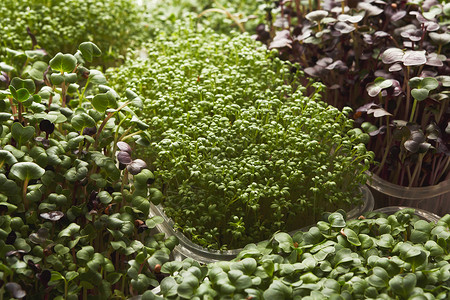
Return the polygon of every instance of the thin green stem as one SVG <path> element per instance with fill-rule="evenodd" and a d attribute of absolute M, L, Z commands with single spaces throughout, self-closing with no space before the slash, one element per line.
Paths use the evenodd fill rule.
<path fill-rule="evenodd" d="M 412 110 L 411 112 L 409 121 L 410 123 L 413 122 L 416 108 L 417 104 L 418 101 L 415 98 L 414 100 Z"/>
<path fill-rule="evenodd" d="M 84 97 L 84 95 L 88 86 L 90 79 L 90 77 L 88 77 L 88 78 L 85 85 L 82 93 L 80 97 L 80 106 Z"/>

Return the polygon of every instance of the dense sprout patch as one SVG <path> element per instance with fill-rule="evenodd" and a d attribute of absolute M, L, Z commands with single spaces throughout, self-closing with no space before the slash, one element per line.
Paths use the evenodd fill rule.
<path fill-rule="evenodd" d="M 31 50 L 35 48 L 43 48 L 53 57 L 58 51 L 67 52 L 74 52 L 80 43 L 89 40 L 96 43 L 104 53 L 102 60 L 111 63 L 125 55 L 127 48 L 138 45 L 148 31 L 146 26 L 143 22 L 143 15 L 135 1 L 129 0 L 105 0 L 101 1 L 91 0 L 80 1 L 76 0 L 53 0 L 49 1 L 37 0 L 0 1 L 0 14 L 2 21 L 0 25 L 0 32 L 2 32 L 2 40 L 0 48 L 0 56 L 6 56 L 5 47 L 17 50 Z M 29 27 L 29 33 L 35 38 L 35 42 L 26 31 Z"/>
<path fill-rule="evenodd" d="M 302 87 L 290 70 L 296 67 L 282 62 L 246 35 L 228 37 L 205 31 L 195 32 L 181 27 L 172 35 L 161 34 L 152 44 L 147 45 L 148 57 L 128 64 L 110 75 L 118 88 L 127 84 L 120 79 L 124 73 L 133 79 L 127 83 L 146 98 L 142 116 L 150 125 L 151 143 L 142 151 L 144 155 L 156 159 L 152 163 L 158 176 L 157 182 L 165 194 L 164 205 L 166 213 L 174 219 L 180 229 L 201 245 L 215 248 L 236 247 L 267 238 L 278 229 L 290 230 L 311 224 L 324 209 L 348 208 L 360 203 L 359 185 L 366 181 L 365 172 L 371 157 L 358 137 L 346 135 L 353 123 L 346 117 L 347 110 L 342 112 L 320 101 L 322 85 L 310 82 L 307 87 Z"/>

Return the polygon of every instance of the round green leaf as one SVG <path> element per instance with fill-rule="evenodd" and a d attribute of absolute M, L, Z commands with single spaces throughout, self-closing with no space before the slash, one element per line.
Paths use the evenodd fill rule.
<path fill-rule="evenodd" d="M 54 73 L 50 75 L 50 79 L 52 84 L 57 86 L 61 85 L 64 81 L 64 76 L 62 74 L 56 73 Z"/>
<path fill-rule="evenodd" d="M 23 79 L 16 77 L 14 77 L 11 81 L 10 86 L 12 86 L 17 90 L 24 88 L 31 94 L 33 94 L 35 91 L 36 87 L 33 80 L 31 79 Z"/>
<path fill-rule="evenodd" d="M 410 293 L 412 292 L 416 285 L 417 281 L 416 275 L 414 274 L 409 273 L 404 276 L 398 275 L 394 276 L 389 282 L 389 286 L 393 292 L 397 295 L 401 296 L 402 298 L 407 299 Z"/>
<path fill-rule="evenodd" d="M 18 162 L 17 161 L 17 160 L 12 153 L 6 150 L 0 150 L 0 166 L 4 164 L 5 163 L 11 166 L 12 165 Z"/>
<path fill-rule="evenodd" d="M 107 92 L 107 93 L 95 95 L 92 101 L 92 104 L 96 110 L 100 112 L 104 112 L 109 108 L 116 108 L 117 105 L 116 100 L 113 94 L 109 92 Z"/>
<path fill-rule="evenodd" d="M 439 85 L 439 84 L 438 80 L 432 77 L 427 77 L 423 79 L 421 83 L 421 87 L 430 91 L 437 88 Z"/>
<path fill-rule="evenodd" d="M 84 59 L 89 62 L 93 61 L 93 57 L 97 57 L 101 55 L 102 52 L 101 51 L 94 43 L 90 42 L 84 42 L 80 44 L 78 48 L 82 54 Z"/>
<path fill-rule="evenodd" d="M 72 118 L 71 123 L 75 130 L 79 130 L 80 132 L 83 128 L 90 127 L 95 127 L 96 123 L 94 119 L 92 117 L 85 113 L 81 113 L 77 114 Z"/>
<path fill-rule="evenodd" d="M 62 54 L 60 51 L 59 53 L 55 55 L 53 59 L 50 60 L 50 65 L 53 70 L 61 72 L 71 72 L 75 69 L 77 61 L 75 57 L 73 55 L 69 54 Z"/>
<path fill-rule="evenodd" d="M 31 126 L 22 127 L 24 126 L 20 122 L 16 122 L 12 124 L 11 129 L 11 133 L 13 137 L 19 144 L 19 145 L 23 145 L 26 142 L 32 138 L 35 132 L 35 128 Z"/>
<path fill-rule="evenodd" d="M 35 163 L 31 162 L 21 162 L 14 164 L 11 168 L 10 173 L 17 178 L 24 181 L 24 180 L 37 179 L 38 179 L 44 175 L 45 171 L 45 170 Z"/>
<path fill-rule="evenodd" d="M 103 73 L 97 70 L 93 69 L 94 70 L 90 70 L 89 76 L 90 82 L 101 85 L 106 83 L 106 79 Z"/>
<path fill-rule="evenodd" d="M 40 81 L 44 79 L 44 77 L 43 75 L 46 69 L 47 69 L 47 65 L 46 63 L 41 61 L 38 61 L 33 64 L 31 69 L 28 72 L 28 73 L 32 79 Z"/>
<path fill-rule="evenodd" d="M 420 101 L 425 100 L 428 96 L 429 92 L 430 91 L 424 88 L 420 88 L 418 89 L 412 89 L 411 91 L 411 95 L 413 96 L 415 100 Z"/>
<path fill-rule="evenodd" d="M 13 97 L 13 98 L 19 102 L 23 102 L 29 99 L 30 98 L 30 94 L 27 89 L 23 88 L 21 88 L 17 90 L 11 85 L 9 87 L 11 94 Z"/>

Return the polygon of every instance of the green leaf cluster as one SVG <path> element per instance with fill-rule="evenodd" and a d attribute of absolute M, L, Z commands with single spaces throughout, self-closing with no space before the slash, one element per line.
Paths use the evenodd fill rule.
<path fill-rule="evenodd" d="M 127 52 L 128 47 L 136 47 L 149 38 L 150 32 L 142 8 L 133 0 L 88 0 L 84 1 L 72 0 L 20 0 L 16 1 L 1 1 L 0 6 L 0 16 L 2 20 L 0 27 L 2 34 L 2 42 L 0 48 L 0 57 L 7 56 L 6 48 L 18 50 L 33 50 L 44 49 L 51 57 L 58 52 L 73 53 L 76 49 L 77 45 L 88 40 L 98 45 L 99 49 L 104 53 L 100 60 L 103 65 L 113 65 L 120 61 Z M 85 56 L 89 62 L 91 56 Z M 27 34 L 27 27 L 32 37 Z"/>
<path fill-rule="evenodd" d="M 259 299 L 445 299 L 449 295 L 450 277 L 450 237 L 449 230 L 450 218 L 448 214 L 435 223 L 419 219 L 412 209 L 403 209 L 391 215 L 373 212 L 356 220 L 346 221 L 344 216 L 338 213 L 324 214 L 322 220 L 305 232 L 298 232 L 291 236 L 285 233 L 276 233 L 269 241 L 247 245 L 234 260 L 201 265 L 190 259 L 179 262 L 171 262 L 164 264 L 161 270 L 171 275 L 161 282 L 159 293 L 145 292 L 143 298 L 149 299 L 198 299 L 206 298 Z"/>
<path fill-rule="evenodd" d="M 46 71 L 38 74 L 9 69 L 8 76 L 12 79 L 0 93 L 0 297 L 22 298 L 77 299 L 79 295 L 100 299 L 133 295 L 158 285 L 158 267 L 169 260 L 169 256 L 178 241 L 150 231 L 163 221 L 157 217 L 149 218 L 150 203 L 159 204 L 161 192 L 152 186 L 155 177 L 143 160 L 137 159 L 133 149 L 138 143 L 146 144 L 148 134 L 141 131 L 148 126 L 137 117 L 131 107 L 140 105 L 138 94 L 130 92 L 119 94 L 109 87 L 103 73 L 95 69 L 89 69 L 83 63 L 101 55 L 99 48 L 89 41 L 81 44 L 76 54 L 58 52 L 48 63 L 42 61 L 42 56 L 27 54 L 27 62 L 23 69 L 43 63 Z M 125 149 L 129 161 L 123 164 L 119 154 Z"/>

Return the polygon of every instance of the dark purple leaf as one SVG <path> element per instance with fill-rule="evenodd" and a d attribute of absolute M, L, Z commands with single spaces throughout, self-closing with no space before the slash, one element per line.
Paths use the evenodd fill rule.
<path fill-rule="evenodd" d="M 64 213 L 60 211 L 53 211 L 49 212 L 41 213 L 40 216 L 45 219 L 56 222 L 57 221 L 61 219 L 64 215 Z"/>
<path fill-rule="evenodd" d="M 9 80 L 9 78 L 6 72 L 2 71 L 1 70 L 0 77 L 0 81 L 3 82 L 8 82 Z"/>
<path fill-rule="evenodd" d="M 377 108 L 375 109 L 369 109 L 367 112 L 367 114 L 373 114 L 375 118 L 377 118 L 385 116 L 391 116 L 393 115 L 384 109 L 382 108 Z"/>
<path fill-rule="evenodd" d="M 403 64 L 406 66 L 417 66 L 425 64 L 427 60 L 426 57 L 426 52 L 425 50 L 421 51 L 417 51 L 409 50 L 404 53 L 403 60 Z"/>
<path fill-rule="evenodd" d="M 425 30 L 429 32 L 436 31 L 440 29 L 440 25 L 438 23 L 434 22 L 427 22 L 424 24 Z"/>
<path fill-rule="evenodd" d="M 443 33 L 438 33 L 432 32 L 428 34 L 430 35 L 429 36 L 435 44 L 440 45 L 444 45 L 450 42 L 450 34 L 445 32 Z"/>
<path fill-rule="evenodd" d="M 48 134 L 54 133 L 53 132 L 55 128 L 55 125 L 48 120 L 45 120 L 45 119 L 40 122 L 39 127 L 40 130 L 46 132 Z"/>
<path fill-rule="evenodd" d="M 29 259 L 27 262 L 28 267 L 29 267 L 34 271 L 32 272 L 39 273 L 41 270 L 40 265 L 35 263 L 31 260 Z"/>
<path fill-rule="evenodd" d="M 414 141 L 418 143 L 422 143 L 425 142 L 426 139 L 424 133 L 420 131 L 412 131 L 409 139 Z"/>
<path fill-rule="evenodd" d="M 445 144 L 440 137 L 437 141 L 438 142 L 437 145 L 437 152 L 439 153 L 443 153 L 448 156 L 450 156 L 450 150 Z"/>
<path fill-rule="evenodd" d="M 417 42 L 421 40 L 422 39 L 423 31 L 420 29 L 409 29 L 405 31 L 403 31 L 401 32 L 401 36 L 404 38 L 406 38 L 413 42 Z"/>
<path fill-rule="evenodd" d="M 17 233 L 16 235 L 15 231 L 11 231 L 8 235 L 5 241 L 5 243 L 9 245 L 13 245 L 15 242 L 17 237 Z"/>
<path fill-rule="evenodd" d="M 118 143 L 117 141 L 117 146 L 120 151 L 123 151 L 131 154 L 132 152 L 132 148 L 125 142 L 119 141 Z"/>
<path fill-rule="evenodd" d="M 357 6 L 357 9 L 360 10 L 365 10 L 368 16 L 375 16 L 381 14 L 383 11 L 384 10 L 380 8 L 369 3 L 365 2 L 359 2 Z"/>
<path fill-rule="evenodd" d="M 444 66 L 443 61 L 441 61 L 436 55 L 432 55 L 436 53 L 432 53 L 426 57 L 427 59 L 426 65 L 440 67 Z"/>
<path fill-rule="evenodd" d="M 401 10 L 399 11 L 398 11 L 391 16 L 391 21 L 394 22 L 395 22 L 403 18 L 407 13 L 405 10 Z"/>
<path fill-rule="evenodd" d="M 439 1 L 435 0 L 424 0 L 421 5 L 422 9 L 426 11 L 429 11 L 432 6 L 440 4 L 439 3 Z"/>
<path fill-rule="evenodd" d="M 403 42 L 404 49 L 405 48 L 411 48 L 413 47 L 413 43 L 411 41 L 407 40 Z"/>
<path fill-rule="evenodd" d="M 135 175 L 139 174 L 141 171 L 147 167 L 146 162 L 140 159 L 137 159 L 127 166 L 127 168 L 130 174 Z"/>
<path fill-rule="evenodd" d="M 260 24 L 258 24 L 255 30 L 257 34 L 261 34 L 261 33 L 266 31 L 266 25 L 262 23 Z"/>
<path fill-rule="evenodd" d="M 365 14 L 363 10 L 363 13 L 356 15 L 352 16 L 352 15 L 345 14 L 341 14 L 338 16 L 338 20 L 342 22 L 349 22 L 354 24 L 360 22 L 363 18 Z"/>
<path fill-rule="evenodd" d="M 307 30 L 303 30 L 305 31 L 300 35 L 299 34 L 296 38 L 296 40 L 301 41 L 311 36 L 312 32 L 312 30 L 308 29 Z"/>
<path fill-rule="evenodd" d="M 95 127 L 87 127 L 83 129 L 83 133 L 81 134 L 86 135 L 92 136 L 97 133 L 97 128 Z"/>
<path fill-rule="evenodd" d="M 324 10 L 316 10 L 311 12 L 306 15 L 305 16 L 306 19 L 313 22 L 313 21 L 318 22 L 324 18 L 328 15 L 328 12 Z"/>
<path fill-rule="evenodd" d="M 343 34 L 349 33 L 355 30 L 356 29 L 355 27 L 344 22 L 337 22 L 334 27 L 336 30 Z"/>
<path fill-rule="evenodd" d="M 373 102 L 370 103 L 368 103 L 360 107 L 355 111 L 360 112 L 364 112 L 362 113 L 368 112 L 369 109 L 381 107 Z"/>
<path fill-rule="evenodd" d="M 392 74 L 382 69 L 378 70 L 377 69 L 374 73 L 375 76 L 378 77 L 382 77 L 388 79 L 390 79 L 392 76 Z"/>
<path fill-rule="evenodd" d="M 382 31 L 376 31 L 374 34 L 375 37 L 378 38 L 390 37 L 391 35 L 389 33 Z"/>
<path fill-rule="evenodd" d="M 392 84 L 393 90 L 392 95 L 394 96 L 398 96 L 403 93 L 402 87 L 399 81 L 397 80 L 392 80 L 393 86 Z"/>
<path fill-rule="evenodd" d="M 436 123 L 432 122 L 434 123 L 429 124 L 426 128 L 427 138 L 433 140 L 437 140 L 441 135 L 440 130 Z"/>
<path fill-rule="evenodd" d="M 420 77 L 424 78 L 429 77 L 436 77 L 438 73 L 436 71 L 430 70 L 423 70 L 420 75 Z M 436 79 L 438 79 L 437 77 Z"/>
<path fill-rule="evenodd" d="M 8 251 L 5 255 L 6 257 L 15 256 L 22 258 L 27 252 L 23 250 L 19 249 L 20 250 L 16 250 Z"/>
<path fill-rule="evenodd" d="M 421 23 L 425 23 L 430 21 L 428 20 L 422 16 L 422 14 L 418 11 L 412 11 L 411 10 L 410 15 L 415 15 L 417 20 Z"/>
<path fill-rule="evenodd" d="M 6 289 L 13 298 L 15 298 L 19 299 L 23 298 L 27 295 L 20 285 L 14 282 L 9 282 L 5 284 Z"/>
<path fill-rule="evenodd" d="M 291 48 L 292 41 L 289 30 L 284 30 L 277 32 L 276 35 L 271 43 L 270 42 L 269 49 L 278 48 L 282 48 L 286 47 Z"/>
<path fill-rule="evenodd" d="M 51 276 L 51 272 L 48 270 L 44 270 L 39 274 L 37 276 L 45 288 L 46 287 L 47 287 L 49 280 L 50 282 Z"/>
<path fill-rule="evenodd" d="M 132 163 L 132 159 L 131 158 L 130 153 L 124 151 L 120 151 L 117 155 L 117 158 L 120 164 L 127 165 Z"/>
<path fill-rule="evenodd" d="M 334 70 L 335 68 L 338 72 L 342 73 L 346 73 L 348 71 L 348 67 L 340 60 L 338 60 L 334 62 L 326 67 L 326 69 L 330 70 Z"/>
<path fill-rule="evenodd" d="M 403 70 L 402 69 L 402 65 L 400 63 L 396 63 L 394 64 L 389 67 L 389 71 L 391 72 L 395 72 Z"/>
<path fill-rule="evenodd" d="M 405 127 L 406 127 L 408 123 L 407 121 L 401 120 L 395 120 L 392 122 L 395 127 L 400 127 L 398 128 Z"/>
<path fill-rule="evenodd" d="M 363 34 L 363 41 L 367 44 L 372 45 L 373 43 L 373 38 L 371 34 Z"/>
<path fill-rule="evenodd" d="M 332 63 L 333 61 L 333 59 L 329 57 L 325 57 L 318 60 L 316 64 L 320 66 L 325 67 Z"/>
<path fill-rule="evenodd" d="M 371 136 L 375 136 L 379 134 L 383 135 L 384 133 L 385 135 L 386 129 L 386 125 L 383 125 L 376 130 L 368 133 Z"/>
<path fill-rule="evenodd" d="M 433 146 L 429 143 L 425 142 L 424 143 L 420 143 L 419 146 L 418 152 L 420 153 L 424 153 L 428 151 Z"/>
<path fill-rule="evenodd" d="M 288 18 L 282 17 L 278 17 L 273 24 L 275 27 L 282 28 L 287 28 L 289 27 L 289 23 L 287 19 Z"/>
<path fill-rule="evenodd" d="M 321 77 L 322 74 L 325 69 L 324 67 L 316 65 L 317 66 L 312 67 L 308 67 L 304 69 L 304 72 L 308 75 L 314 77 Z"/>
<path fill-rule="evenodd" d="M 405 149 L 412 153 L 415 153 L 419 151 L 419 149 L 420 143 L 416 142 L 412 140 L 406 140 L 404 144 Z"/>
<path fill-rule="evenodd" d="M 382 60 L 384 64 L 390 64 L 398 62 L 402 62 L 404 54 L 404 53 L 401 49 L 397 48 L 390 48 L 386 50 L 385 50 L 382 55 Z"/>

